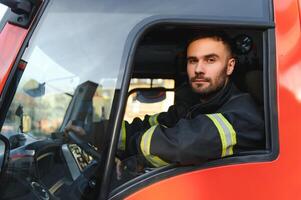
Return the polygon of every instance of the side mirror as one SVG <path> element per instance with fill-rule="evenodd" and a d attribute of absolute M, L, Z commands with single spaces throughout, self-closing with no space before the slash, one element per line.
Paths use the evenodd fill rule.
<path fill-rule="evenodd" d="M 45 83 L 40 83 L 33 79 L 31 79 L 25 83 L 23 87 L 24 92 L 28 95 L 32 97 L 40 97 L 44 95 L 45 93 Z"/>
<path fill-rule="evenodd" d="M 0 133 L 0 175 L 4 172 L 7 166 L 8 162 L 9 154 L 10 144 L 8 139 L 2 135 Z"/>
<path fill-rule="evenodd" d="M 162 101 L 166 99 L 166 89 L 164 88 L 140 88 L 135 91 L 136 94 L 136 98 L 139 102 L 144 103 L 157 103 Z"/>

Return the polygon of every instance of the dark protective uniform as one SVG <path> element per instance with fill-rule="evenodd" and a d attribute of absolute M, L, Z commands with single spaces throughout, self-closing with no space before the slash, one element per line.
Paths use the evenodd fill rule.
<path fill-rule="evenodd" d="M 176 163 L 184 165 L 201 163 L 207 161 L 227 156 L 236 155 L 241 152 L 253 150 L 263 149 L 265 145 L 264 124 L 262 114 L 259 110 L 249 94 L 240 92 L 232 82 L 230 82 L 212 98 L 205 103 L 201 103 L 197 94 L 186 95 L 187 102 L 181 101 L 177 104 L 170 107 L 168 111 L 151 116 L 145 116 L 144 120 L 136 119 L 130 124 L 124 121 L 122 127 L 119 149 L 125 150 L 126 156 L 137 155 L 143 155 L 148 164 L 157 167 L 163 166 L 169 163 Z M 195 102 L 193 99 L 199 99 Z"/>

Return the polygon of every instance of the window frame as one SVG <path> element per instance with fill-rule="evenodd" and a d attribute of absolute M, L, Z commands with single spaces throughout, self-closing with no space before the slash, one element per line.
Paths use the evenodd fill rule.
<path fill-rule="evenodd" d="M 130 194 L 153 183 L 158 182 L 167 178 L 188 172 L 209 168 L 234 164 L 270 161 L 275 160 L 279 155 L 278 127 L 276 81 L 275 26 L 273 22 L 256 22 L 225 20 L 226 21 L 216 20 L 204 20 L 193 17 L 179 17 L 153 16 L 145 19 L 134 27 L 128 36 L 122 60 L 122 64 L 124 64 L 126 69 L 122 77 L 122 85 L 118 100 L 118 102 L 112 106 L 116 108 L 115 113 L 115 121 L 113 125 L 113 129 L 110 147 L 108 151 L 108 157 L 101 186 L 101 194 L 106 196 L 109 191 L 109 199 L 117 199 L 124 198 Z M 254 154 L 223 158 L 218 160 L 208 162 L 199 166 L 177 167 L 176 169 L 173 165 L 156 169 L 150 172 L 135 178 L 129 181 L 110 192 L 108 184 L 110 180 L 113 163 L 123 116 L 125 111 L 127 97 L 127 93 L 132 75 L 134 66 L 134 58 L 135 52 L 140 41 L 144 34 L 155 26 L 160 25 L 167 25 L 170 24 L 174 25 L 201 26 L 213 26 L 217 28 L 225 28 L 230 26 L 239 29 L 243 28 L 248 29 L 258 30 L 262 31 L 263 43 L 263 77 L 265 131 L 271 134 L 266 134 L 266 151 L 262 151 L 254 152 Z"/>

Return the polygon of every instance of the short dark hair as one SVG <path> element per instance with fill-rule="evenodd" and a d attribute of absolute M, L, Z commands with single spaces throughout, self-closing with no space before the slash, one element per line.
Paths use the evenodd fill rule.
<path fill-rule="evenodd" d="M 211 31 L 201 31 L 192 35 L 192 37 L 188 40 L 187 47 L 193 42 L 200 39 L 208 38 L 212 38 L 217 41 L 221 41 L 226 47 L 228 50 L 230 54 L 230 55 L 234 57 L 233 44 L 233 42 L 231 38 L 223 31 L 220 31 L 215 30 Z"/>

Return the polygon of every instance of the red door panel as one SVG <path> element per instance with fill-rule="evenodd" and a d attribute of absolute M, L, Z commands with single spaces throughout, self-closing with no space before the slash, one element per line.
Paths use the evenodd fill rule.
<path fill-rule="evenodd" d="M 0 94 L 2 94 L 2 91 L 8 76 L 10 72 L 19 51 L 24 41 L 27 34 L 28 30 L 7 23 L 4 28 L 0 34 L 0 51 L 1 49 L 0 56 Z"/>
<path fill-rule="evenodd" d="M 301 136 L 301 50 L 300 18 L 299 9 L 300 2 L 296 0 L 274 0 L 274 7 L 276 30 L 277 82 L 277 93 L 278 113 L 279 131 L 280 151 L 278 159 L 271 162 L 242 164 L 238 165 L 226 166 L 192 172 L 167 179 L 151 185 L 125 198 L 129 200 L 141 199 L 145 200 L 152 199 L 194 199 L 203 200 L 208 199 L 213 200 L 254 199 L 261 200 L 271 199 L 275 200 L 292 199 L 301 199 Z"/>

